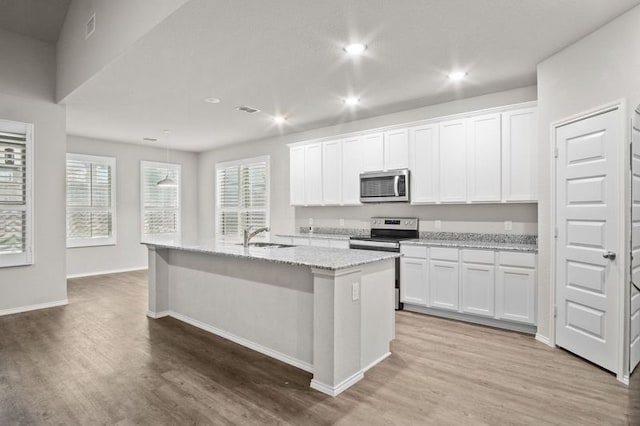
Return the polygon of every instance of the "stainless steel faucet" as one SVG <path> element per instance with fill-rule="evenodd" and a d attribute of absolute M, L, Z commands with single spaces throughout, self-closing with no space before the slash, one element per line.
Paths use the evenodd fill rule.
<path fill-rule="evenodd" d="M 251 226 L 244 229 L 244 236 L 243 243 L 244 247 L 248 247 L 249 245 L 250 240 L 257 235 L 263 232 L 269 232 L 269 227 L 263 227 L 253 230 L 254 231 L 250 230 L 254 227 L 252 227 Z"/>

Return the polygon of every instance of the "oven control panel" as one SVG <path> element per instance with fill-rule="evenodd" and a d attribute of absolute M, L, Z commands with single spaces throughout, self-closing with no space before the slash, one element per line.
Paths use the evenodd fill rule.
<path fill-rule="evenodd" d="M 399 218 L 379 217 L 375 217 L 370 219 L 371 229 L 388 229 L 411 230 L 418 230 L 418 222 L 419 222 L 417 218 Z"/>

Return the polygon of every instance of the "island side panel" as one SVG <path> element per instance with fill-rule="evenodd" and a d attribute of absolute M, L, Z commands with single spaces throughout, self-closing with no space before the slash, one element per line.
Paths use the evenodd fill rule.
<path fill-rule="evenodd" d="M 172 316 L 285 362 L 311 372 L 313 363 L 313 279 L 310 268 L 266 261 L 245 259 L 227 256 L 219 256 L 171 249 L 169 267 L 169 303 Z"/>
<path fill-rule="evenodd" d="M 159 318 L 169 315 L 169 297 L 168 268 L 169 250 L 149 246 L 148 255 L 148 310 L 147 315 L 152 318 Z"/>

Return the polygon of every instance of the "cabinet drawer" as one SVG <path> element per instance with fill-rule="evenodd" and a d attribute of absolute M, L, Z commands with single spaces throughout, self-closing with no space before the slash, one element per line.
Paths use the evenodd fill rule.
<path fill-rule="evenodd" d="M 532 253 L 505 252 L 504 252 L 499 252 L 499 262 L 501 266 L 513 266 L 520 267 L 535 268 L 536 264 L 536 255 Z"/>
<path fill-rule="evenodd" d="M 430 256 L 432 260 L 441 260 L 454 261 L 458 261 L 459 257 L 459 249 L 455 248 L 431 247 L 430 252 Z"/>
<path fill-rule="evenodd" d="M 405 245 L 401 244 L 401 252 L 404 256 L 408 257 L 426 259 L 427 257 L 427 247 L 425 246 Z"/>
<path fill-rule="evenodd" d="M 482 250 L 466 249 L 462 249 L 462 257 L 464 262 L 472 263 L 489 264 L 495 264 L 495 252 L 490 250 Z"/>

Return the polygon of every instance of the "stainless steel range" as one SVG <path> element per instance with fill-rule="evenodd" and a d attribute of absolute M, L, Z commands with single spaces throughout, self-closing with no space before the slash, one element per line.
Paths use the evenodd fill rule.
<path fill-rule="evenodd" d="M 418 224 L 419 222 L 417 218 L 403 218 L 375 217 L 370 220 L 371 227 L 370 236 L 366 237 L 350 237 L 350 249 L 358 249 L 375 250 L 396 252 L 400 252 L 400 241 L 410 239 L 419 238 Z M 396 261 L 396 301 L 395 303 L 396 309 L 401 309 L 400 298 L 400 263 L 399 258 Z"/>

